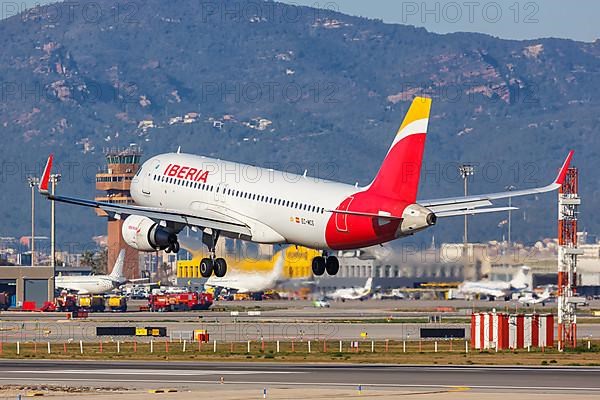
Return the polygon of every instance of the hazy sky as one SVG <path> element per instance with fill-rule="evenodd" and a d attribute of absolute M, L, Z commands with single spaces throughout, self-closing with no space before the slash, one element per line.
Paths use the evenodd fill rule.
<path fill-rule="evenodd" d="M 433 32 L 444 33 L 462 31 L 485 33 L 504 38 L 515 39 L 533 39 L 543 37 L 551 37 L 568 38 L 583 41 L 592 41 L 600 37 L 600 0 L 538 0 L 534 1 L 524 0 L 353 0 L 281 0 L 288 3 L 334 9 L 348 14 L 382 19 L 386 22 L 407 24 L 424 27 Z M 46 0 L 0 0 L 2 8 L 0 17 L 13 16 L 15 7 L 21 9 L 37 4 L 51 2 Z M 210 2 L 212 0 L 187 0 L 192 1 Z M 248 0 L 256 2 L 261 0 Z"/>
<path fill-rule="evenodd" d="M 381 19 L 391 23 L 400 23 L 424 27 L 430 31 L 444 33 L 464 31 L 485 33 L 508 39 L 533 39 L 543 37 L 552 37 L 567 38 L 583 41 L 593 41 L 600 36 L 600 0 L 539 0 L 535 1 L 523 0 L 417 0 L 413 1 L 397 0 L 283 0 L 283 2 L 334 9 L 349 14 Z"/>

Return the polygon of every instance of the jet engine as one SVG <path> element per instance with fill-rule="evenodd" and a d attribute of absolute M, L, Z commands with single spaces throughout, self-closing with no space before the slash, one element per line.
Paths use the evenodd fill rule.
<path fill-rule="evenodd" d="M 153 252 L 157 250 L 163 250 L 177 252 L 179 249 L 179 244 L 177 240 L 177 235 L 163 227 L 149 218 L 143 216 L 133 215 L 129 215 L 125 220 L 122 227 L 122 234 L 123 238 L 128 245 L 140 251 L 147 252 Z"/>
<path fill-rule="evenodd" d="M 402 214 L 403 219 L 400 227 L 402 234 L 408 235 L 426 228 L 435 224 L 437 219 L 436 215 L 430 210 L 416 203 L 415 204 L 411 204 L 406 207 Z"/>

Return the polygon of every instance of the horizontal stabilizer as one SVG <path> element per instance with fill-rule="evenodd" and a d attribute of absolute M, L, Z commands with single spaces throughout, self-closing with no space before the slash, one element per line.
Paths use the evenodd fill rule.
<path fill-rule="evenodd" d="M 466 215 L 479 214 L 497 212 L 509 211 L 519 209 L 516 207 L 494 207 L 492 208 L 470 209 L 436 212 L 435 215 L 438 217 L 448 217 Z"/>
<path fill-rule="evenodd" d="M 479 207 L 485 207 L 493 204 L 493 200 L 506 199 L 548 192 L 556 190 L 563 184 L 574 152 L 570 151 L 563 163 L 554 181 L 545 186 L 527 189 L 500 192 L 494 193 L 445 198 L 426 200 L 419 200 L 418 204 L 427 208 L 434 212 L 437 216 L 442 217 L 460 215 L 502 211 L 508 210 L 508 208 L 488 208 L 479 212 L 473 212 Z"/>

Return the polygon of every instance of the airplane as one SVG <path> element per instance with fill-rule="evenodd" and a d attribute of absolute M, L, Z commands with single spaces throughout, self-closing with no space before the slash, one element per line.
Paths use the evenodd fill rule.
<path fill-rule="evenodd" d="M 366 282 L 364 287 L 342 288 L 338 289 L 333 292 L 326 294 L 326 298 L 334 300 L 340 300 L 344 301 L 349 300 L 363 300 L 367 298 L 372 292 L 372 284 L 373 278 L 368 278 Z"/>
<path fill-rule="evenodd" d="M 224 277 L 220 277 L 213 275 L 206 280 L 205 287 L 220 288 L 229 290 L 234 290 L 238 293 L 256 293 L 275 288 L 278 283 L 282 278 L 283 274 L 285 259 L 285 251 L 279 251 L 276 255 L 276 260 L 272 269 L 269 273 L 251 272 L 244 272 L 232 271 Z"/>
<path fill-rule="evenodd" d="M 529 288 L 530 284 L 529 285 L 530 280 L 529 276 L 530 272 L 530 268 L 526 266 L 522 266 L 519 271 L 510 282 L 481 280 L 482 281 L 466 281 L 460 284 L 458 288 L 458 292 L 463 295 L 472 296 L 476 295 L 481 296 L 481 295 L 498 299 L 501 298 L 507 298 L 514 292 L 521 292 Z"/>
<path fill-rule="evenodd" d="M 111 273 L 107 275 L 75 276 L 64 276 L 60 275 L 55 277 L 55 287 L 64 290 L 76 292 L 79 294 L 104 294 L 118 288 L 128 282 L 128 279 L 123 275 L 123 271 L 125 255 L 125 251 L 123 248 L 119 254 Z"/>
<path fill-rule="evenodd" d="M 573 152 L 569 153 L 554 181 L 543 187 L 478 195 L 416 200 L 432 99 L 415 97 L 373 181 L 365 186 L 347 184 L 299 175 L 211 158 L 178 152 L 157 155 L 144 162 L 132 180 L 130 191 L 136 205 L 95 201 L 50 194 L 48 188 L 54 156 L 49 156 L 39 186 L 39 192 L 50 200 L 101 209 L 111 218 L 124 219 L 122 235 L 128 245 L 142 252 L 154 252 L 160 250 L 177 253 L 180 248 L 177 235 L 186 227 L 201 234 L 210 255 L 199 262 L 201 276 L 208 278 L 214 273 L 218 277 L 224 277 L 228 268 L 225 259 L 214 254 L 219 237 L 237 238 L 258 243 L 299 245 L 321 251 L 311 262 L 314 276 L 336 275 L 339 269 L 339 261 L 332 251 L 357 249 L 380 244 L 411 235 L 435 225 L 438 218 L 513 210 L 517 207 L 492 207 L 495 200 L 553 191 L 563 184 Z"/>
<path fill-rule="evenodd" d="M 549 303 L 552 299 L 552 294 L 550 289 L 546 288 L 543 293 L 539 294 L 535 294 L 534 292 L 527 292 L 522 296 L 518 298 L 518 302 L 523 305 L 529 306 L 541 303 L 543 307 L 548 301 Z"/>
<path fill-rule="evenodd" d="M 405 296 L 406 297 L 401 288 L 395 288 L 381 293 L 376 296 L 380 299 L 405 299 Z"/>

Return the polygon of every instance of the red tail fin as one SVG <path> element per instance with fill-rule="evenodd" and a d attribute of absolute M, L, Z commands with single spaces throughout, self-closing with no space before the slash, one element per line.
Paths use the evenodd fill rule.
<path fill-rule="evenodd" d="M 383 196 L 400 199 L 412 203 L 416 201 L 427 129 L 431 105 L 431 99 L 427 98 L 417 97 L 413 101 L 382 164 L 379 171 L 368 190 Z"/>

